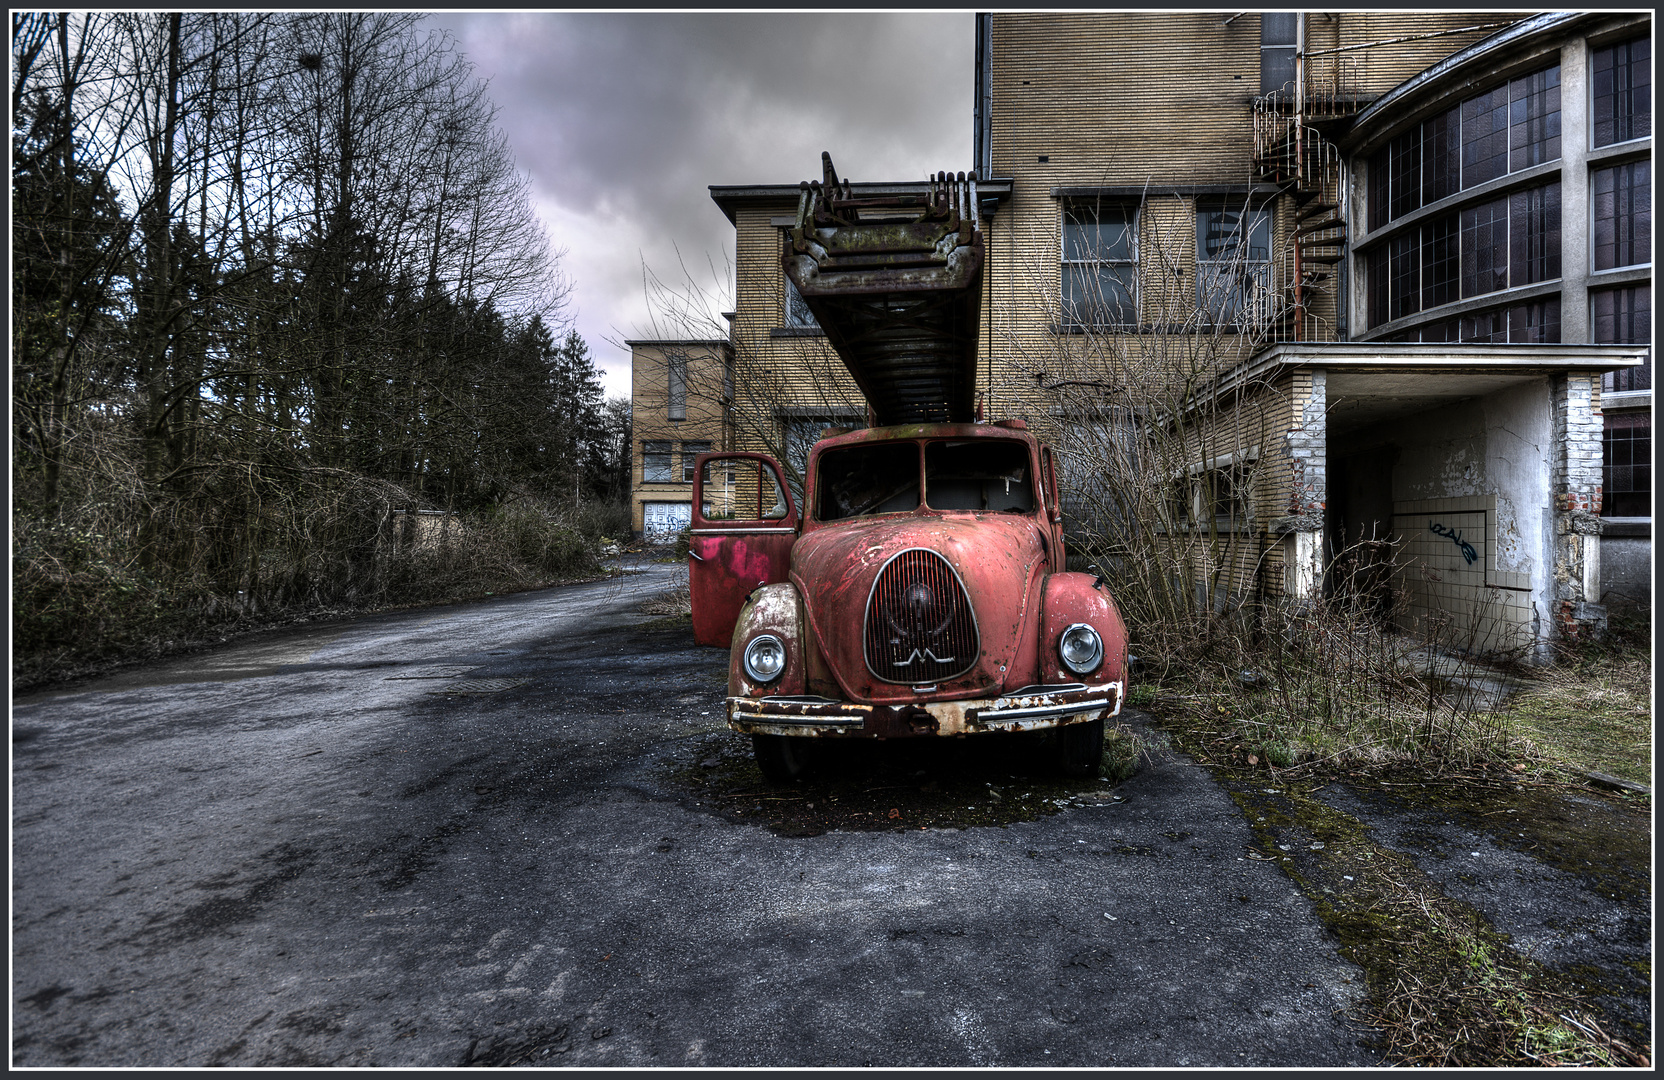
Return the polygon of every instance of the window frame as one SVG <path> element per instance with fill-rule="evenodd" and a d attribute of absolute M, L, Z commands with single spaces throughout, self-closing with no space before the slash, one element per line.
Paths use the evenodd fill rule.
<path fill-rule="evenodd" d="M 1599 149 L 1651 137 L 1651 110 L 1652 60 L 1649 36 L 1642 35 L 1590 50 L 1590 146 Z M 1636 87 L 1632 74 L 1636 66 L 1632 49 L 1639 44 L 1646 45 L 1648 53 L 1644 62 L 1648 78 L 1644 87 Z M 1599 90 L 1602 74 L 1600 64 L 1602 57 L 1610 57 L 1611 92 L 1604 94 Z M 1616 103 L 1626 97 L 1630 100 L 1630 113 L 1621 116 Z M 1603 119 L 1601 112 L 1602 100 L 1614 103 L 1611 114 Z M 1602 142 L 1601 129 L 1602 123 L 1611 124 L 1612 136 Z M 1621 88 L 1616 85 L 1619 70 L 1623 70 L 1627 78 L 1627 85 Z M 1644 132 L 1637 134 L 1635 129 L 1638 117 L 1645 117 Z M 1636 111 L 1633 106 L 1637 100 L 1648 106 L 1644 111 Z M 1625 60 L 1620 69 L 1618 52 L 1624 50 Z"/>
<path fill-rule="evenodd" d="M 1590 169 L 1588 217 L 1590 268 L 1596 273 L 1651 265 L 1651 155 L 1637 160 L 1598 164 Z M 1601 177 L 1613 176 L 1613 186 L 1609 194 L 1613 212 L 1609 215 L 1600 214 Z M 1618 261 L 1626 244 L 1618 238 L 1619 224 L 1629 222 L 1628 247 L 1631 261 Z M 1644 197 L 1636 199 L 1640 188 L 1633 180 L 1638 169 L 1644 171 Z M 1604 245 L 1599 241 L 1603 223 L 1611 230 L 1612 242 Z M 1614 261 L 1609 265 L 1602 265 L 1603 250 L 1611 250 Z M 1629 187 L 1619 187 L 1619 177 L 1630 177 Z M 1645 258 L 1641 257 L 1641 245 L 1645 245 Z"/>
<path fill-rule="evenodd" d="M 674 474 L 673 459 L 675 440 L 644 440 L 642 442 L 642 483 L 675 483 Z M 649 468 L 657 464 L 658 458 L 662 458 L 663 475 L 649 475 Z"/>
<path fill-rule="evenodd" d="M 675 352 L 666 356 L 667 378 L 667 397 L 666 416 L 669 421 L 685 421 L 687 417 L 687 389 L 689 358 L 686 353 Z"/>
<path fill-rule="evenodd" d="M 1060 327 L 1066 331 L 1137 327 L 1141 308 L 1140 283 L 1140 237 L 1144 208 L 1141 201 L 1115 198 L 1070 198 L 1061 200 L 1059 220 L 1059 273 Z M 1090 209 L 1094 215 L 1092 226 L 1096 229 L 1103 229 L 1102 213 L 1107 208 L 1125 212 L 1128 217 L 1121 229 L 1130 255 L 1126 258 L 1071 258 L 1069 250 L 1071 214 L 1079 210 Z M 1086 320 L 1076 317 L 1079 308 L 1070 301 L 1070 271 L 1089 267 L 1097 269 L 1091 277 L 1095 284 L 1100 283 L 1104 268 L 1109 268 L 1114 278 L 1126 288 L 1128 311 L 1109 312 L 1108 305 L 1100 304 L 1099 310 L 1105 314 L 1128 314 L 1130 318 L 1120 319 Z"/>
<path fill-rule="evenodd" d="M 1602 486 L 1603 502 L 1601 513 L 1602 518 L 1651 520 L 1652 486 L 1650 445 L 1651 437 L 1651 413 L 1627 413 L 1609 417 L 1602 431 Z M 1642 511 L 1638 513 L 1619 513 L 1614 496 L 1631 496 L 1641 495 L 1641 500 L 1627 499 L 1625 509 Z M 1620 467 L 1628 470 L 1628 486 L 1620 487 L 1618 481 Z M 1619 443 L 1625 444 L 1628 460 L 1620 464 L 1617 460 Z M 1644 474 L 1644 483 L 1636 484 L 1635 479 L 1638 473 Z M 1638 450 L 1637 444 L 1645 442 L 1645 447 Z M 1635 507 L 1634 502 L 1641 502 L 1643 506 Z M 1636 432 L 1645 432 L 1637 437 Z"/>
<path fill-rule="evenodd" d="M 1195 303 L 1209 325 L 1262 325 L 1272 317 L 1274 311 L 1260 310 L 1271 298 L 1272 249 L 1275 239 L 1275 217 L 1270 205 L 1239 205 L 1198 200 L 1194 206 L 1195 234 Z M 1204 258 L 1203 215 L 1237 214 L 1236 227 L 1226 236 L 1230 251 L 1224 258 Z M 1215 307 L 1221 296 L 1217 283 L 1234 268 L 1236 280 L 1228 286 L 1233 307 L 1225 317 L 1223 307 Z M 1255 237 L 1263 228 L 1264 258 L 1252 258 Z M 1246 321 L 1242 317 L 1244 310 L 1250 313 Z"/>
<path fill-rule="evenodd" d="M 710 440 L 683 440 L 680 448 L 681 458 L 681 483 L 692 483 L 695 475 L 695 462 L 698 455 L 702 453 L 708 453 L 714 451 L 714 442 Z"/>

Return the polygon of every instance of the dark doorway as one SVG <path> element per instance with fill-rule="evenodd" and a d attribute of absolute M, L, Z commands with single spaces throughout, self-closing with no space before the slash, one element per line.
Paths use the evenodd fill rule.
<path fill-rule="evenodd" d="M 1384 621 L 1390 617 L 1392 600 L 1393 545 L 1392 472 L 1400 452 L 1396 445 L 1384 444 L 1357 450 L 1330 451 L 1325 518 L 1326 563 L 1324 585 L 1325 596 L 1359 600 L 1367 611 Z"/>

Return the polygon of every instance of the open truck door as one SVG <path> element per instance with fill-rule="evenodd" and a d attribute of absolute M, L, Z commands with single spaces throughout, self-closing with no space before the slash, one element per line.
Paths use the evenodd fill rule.
<path fill-rule="evenodd" d="M 756 452 L 704 453 L 696 458 L 689 547 L 689 580 L 694 637 L 699 644 L 727 646 L 745 599 L 760 585 L 787 582 L 792 546 L 798 534 L 799 515 L 776 459 Z"/>

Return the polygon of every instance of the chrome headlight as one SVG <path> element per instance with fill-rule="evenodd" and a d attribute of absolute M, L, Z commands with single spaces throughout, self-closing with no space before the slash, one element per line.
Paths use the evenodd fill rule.
<path fill-rule="evenodd" d="M 1103 644 L 1100 636 L 1094 628 L 1084 623 L 1075 623 L 1066 628 L 1060 636 L 1058 648 L 1063 665 L 1075 674 L 1084 675 L 1096 670 L 1103 661 Z"/>
<path fill-rule="evenodd" d="M 769 683 L 779 677 L 785 666 L 786 654 L 783 642 L 774 634 L 761 634 L 751 640 L 746 646 L 742 656 L 742 662 L 747 675 L 756 683 Z"/>

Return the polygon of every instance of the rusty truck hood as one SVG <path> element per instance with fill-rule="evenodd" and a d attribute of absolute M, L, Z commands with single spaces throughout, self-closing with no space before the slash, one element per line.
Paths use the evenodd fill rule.
<path fill-rule="evenodd" d="M 888 516 L 862 519 L 819 528 L 801 537 L 792 550 L 790 576 L 803 599 L 809 628 L 845 696 L 857 702 L 912 702 L 920 697 L 911 687 L 878 680 L 868 669 L 862 647 L 868 599 L 880 571 L 896 555 L 912 548 L 938 553 L 952 567 L 969 596 L 980 641 L 980 655 L 974 667 L 960 676 L 942 681 L 929 696 L 933 700 L 970 697 L 996 690 L 1017 664 L 1025 628 L 1034 622 L 1032 609 L 1037 608 L 1045 556 L 1039 524 L 1024 516 L 923 511 L 903 517 Z"/>

